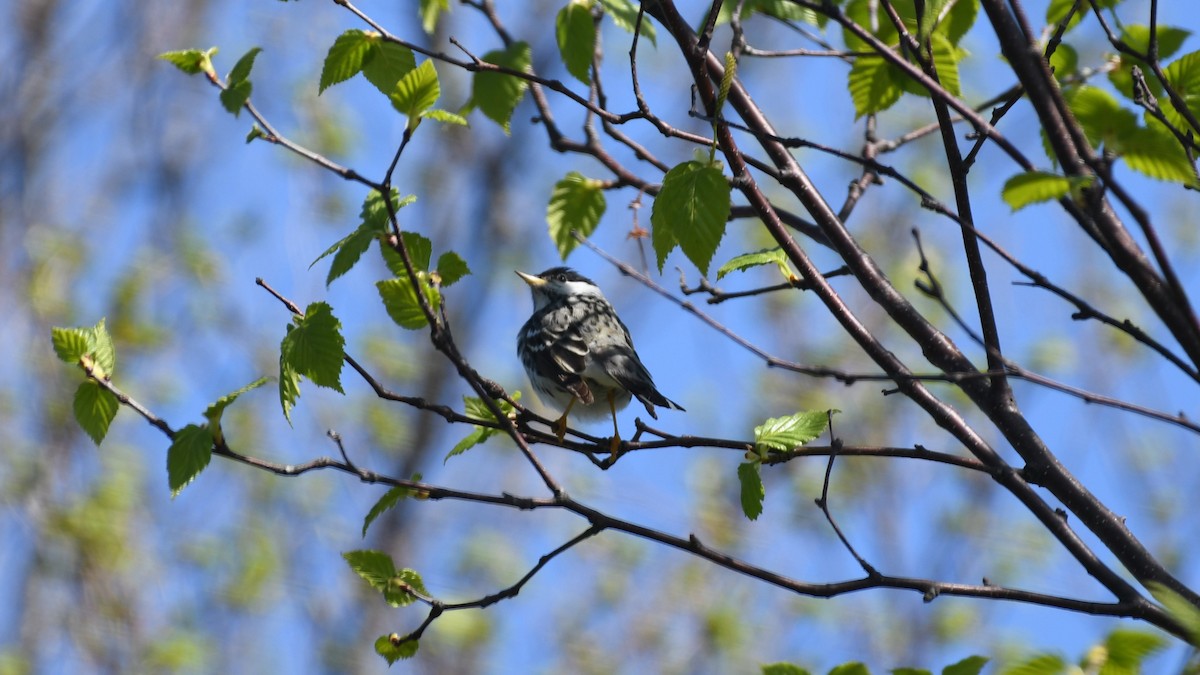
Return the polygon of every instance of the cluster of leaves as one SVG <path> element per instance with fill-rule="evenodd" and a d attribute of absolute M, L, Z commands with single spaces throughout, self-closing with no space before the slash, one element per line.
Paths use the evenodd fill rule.
<path fill-rule="evenodd" d="M 824 432 L 834 411 L 803 411 L 789 416 L 768 419 L 761 425 L 754 428 L 754 445 L 746 454 L 747 461 L 738 466 L 737 472 L 741 488 L 740 499 L 743 511 L 748 519 L 755 520 L 762 513 L 765 490 L 761 477 L 761 465 L 771 452 L 789 452 L 813 440 Z"/>

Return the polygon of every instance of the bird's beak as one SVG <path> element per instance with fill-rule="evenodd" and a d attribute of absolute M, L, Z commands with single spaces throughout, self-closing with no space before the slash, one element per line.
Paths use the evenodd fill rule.
<path fill-rule="evenodd" d="M 544 286 L 547 282 L 542 278 L 519 271 L 514 272 L 531 287 L 535 289 Z"/>

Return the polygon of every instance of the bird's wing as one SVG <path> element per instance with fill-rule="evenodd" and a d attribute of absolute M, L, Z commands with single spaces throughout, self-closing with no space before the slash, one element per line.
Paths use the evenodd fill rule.
<path fill-rule="evenodd" d="M 541 339 L 529 339 L 527 346 L 533 369 L 539 374 L 557 383 L 580 399 L 583 404 L 590 405 L 594 400 L 593 394 L 581 376 L 586 366 L 586 358 L 589 351 L 585 341 L 578 331 L 564 325 L 556 325 L 552 322 L 545 322 L 540 327 Z"/>

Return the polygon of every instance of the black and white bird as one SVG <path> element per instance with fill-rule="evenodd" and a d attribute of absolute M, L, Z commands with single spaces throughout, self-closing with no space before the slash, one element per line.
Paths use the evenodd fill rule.
<path fill-rule="evenodd" d="M 544 402 L 564 411 L 554 426 L 559 439 L 564 438 L 568 413 L 584 419 L 612 416 L 614 428 L 611 450 L 615 452 L 620 442 L 615 414 L 635 397 L 644 405 L 651 417 L 658 419 L 654 407 L 685 410 L 657 390 L 650 374 L 636 353 L 628 330 L 595 283 L 568 267 L 554 267 L 536 275 L 516 272 L 531 288 L 534 312 L 518 333 L 517 351 L 532 384 Z"/>

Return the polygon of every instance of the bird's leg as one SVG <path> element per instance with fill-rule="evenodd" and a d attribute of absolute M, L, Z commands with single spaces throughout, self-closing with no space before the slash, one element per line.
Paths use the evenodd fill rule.
<path fill-rule="evenodd" d="M 567 417 L 578 397 L 573 396 L 561 416 L 552 425 L 553 430 L 559 443 L 562 443 L 565 437 L 567 425 Z"/>
<path fill-rule="evenodd" d="M 610 443 L 610 456 L 615 456 L 621 441 L 615 413 L 615 391 L 610 390 L 608 397 L 610 407 L 610 411 L 614 426 L 614 434 Z"/>

